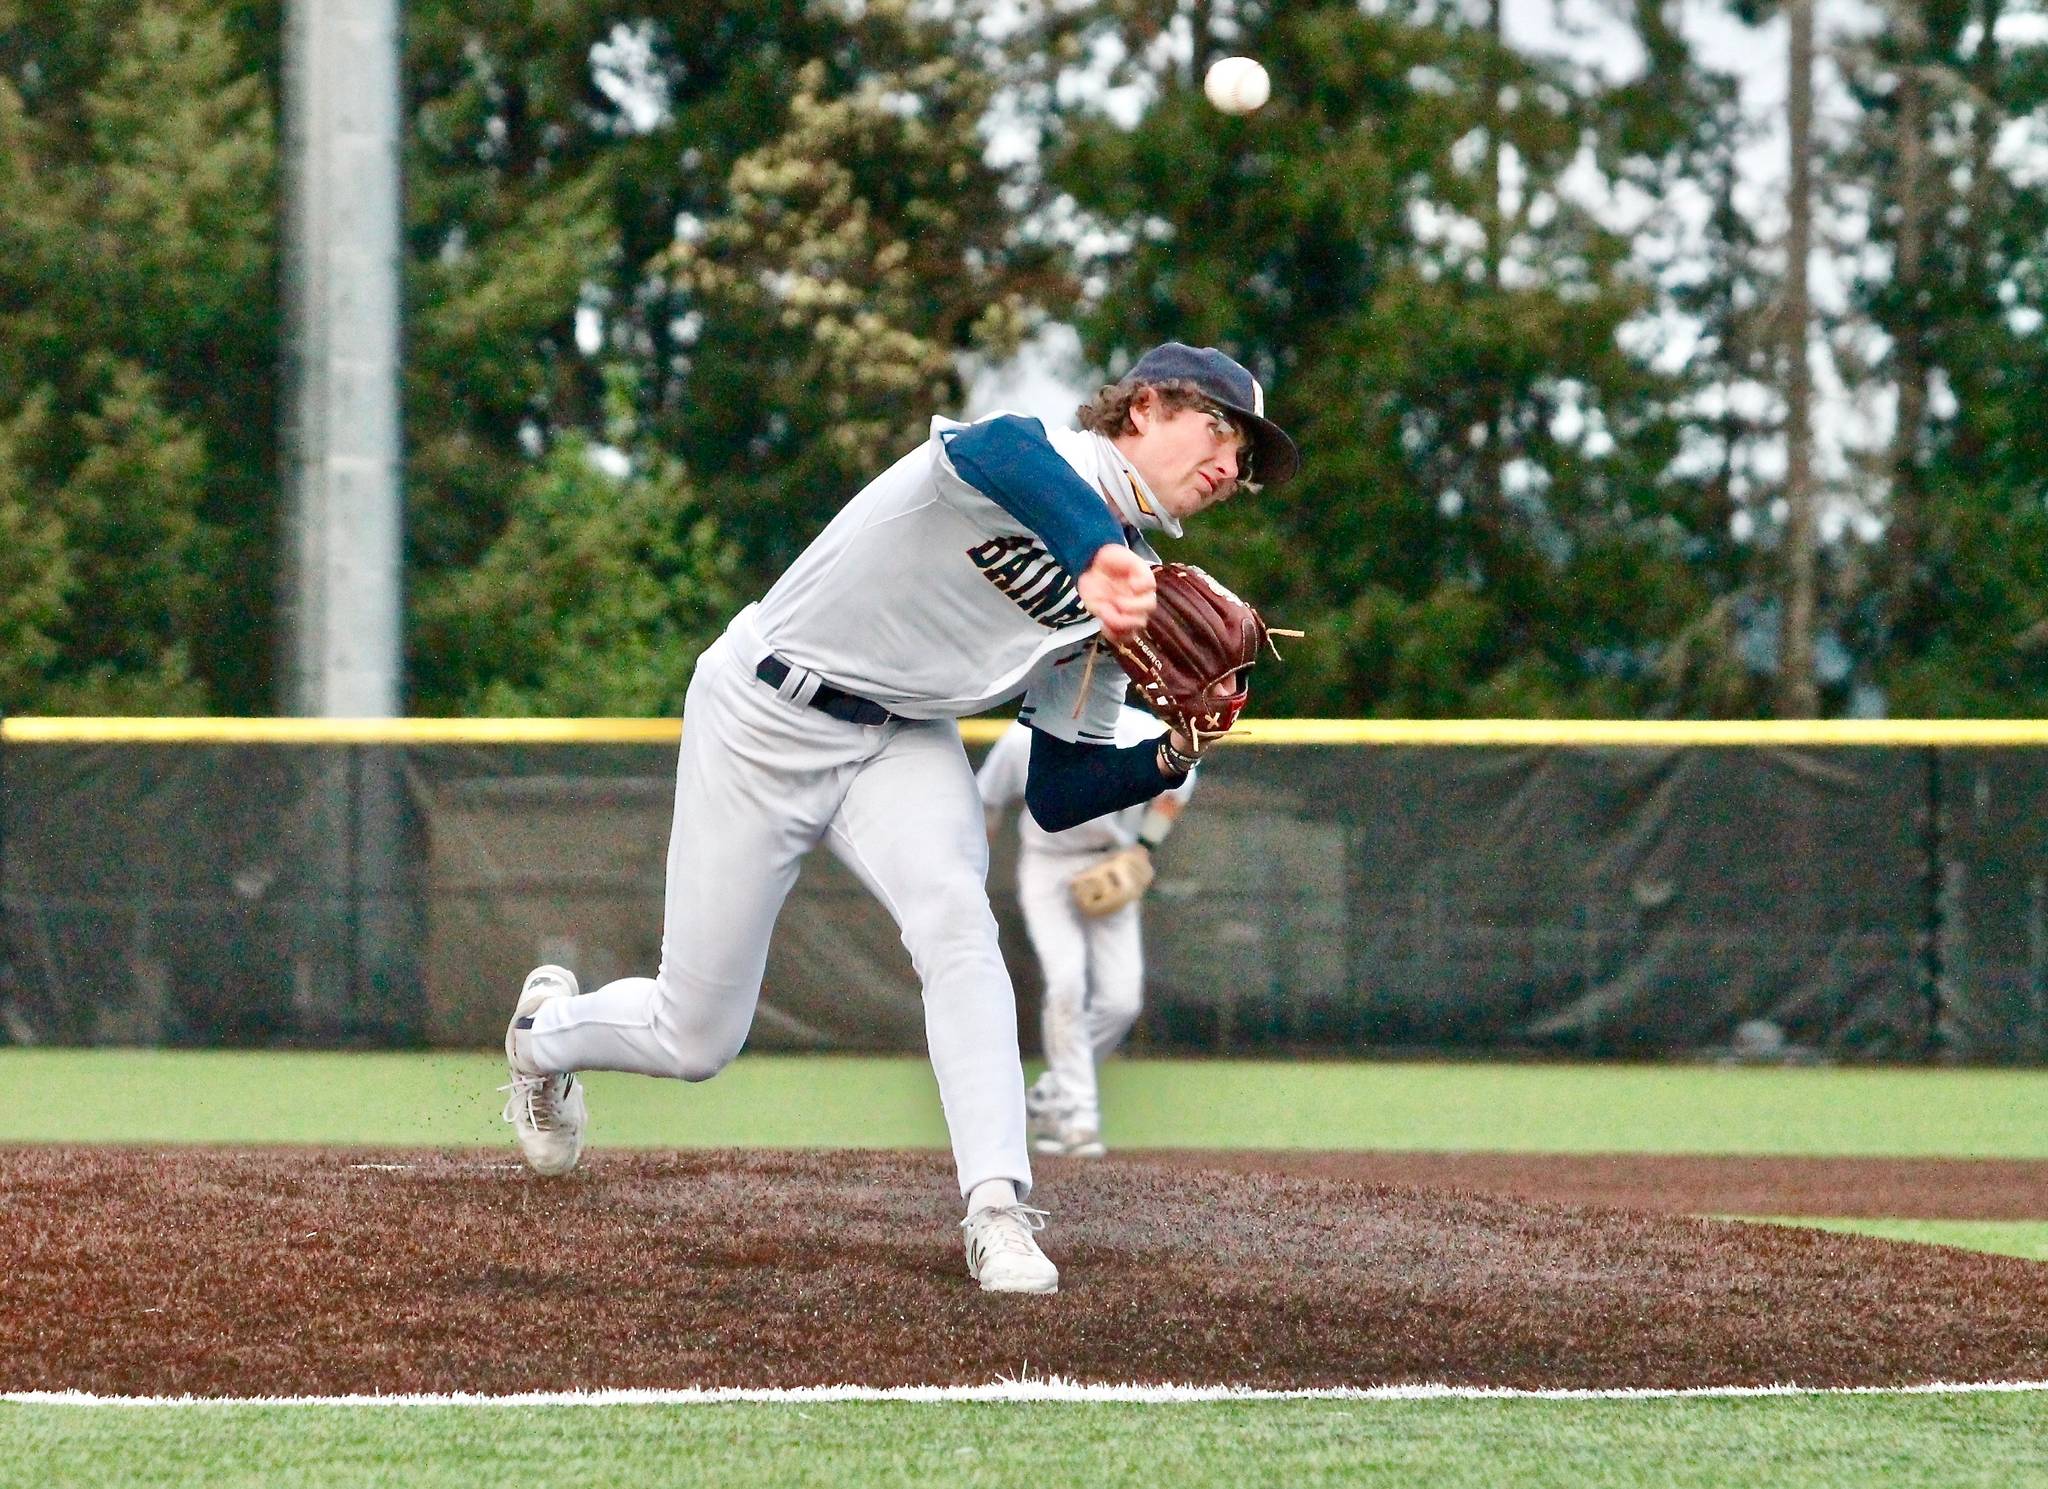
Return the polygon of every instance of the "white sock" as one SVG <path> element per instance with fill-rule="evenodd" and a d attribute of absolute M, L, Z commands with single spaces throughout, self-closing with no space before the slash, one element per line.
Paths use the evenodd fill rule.
<path fill-rule="evenodd" d="M 971 1215 L 981 1209 L 993 1206 L 1011 1206 L 1019 1203 L 1015 1183 L 1008 1179 L 992 1179 L 976 1184 L 967 1197 L 967 1213 Z"/>

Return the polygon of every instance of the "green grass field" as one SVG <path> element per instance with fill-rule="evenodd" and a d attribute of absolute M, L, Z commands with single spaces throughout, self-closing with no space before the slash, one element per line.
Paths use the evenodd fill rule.
<path fill-rule="evenodd" d="M 1103 1073 L 1109 1136 L 1120 1147 L 1272 1148 L 2048 1157 L 2048 1071 L 1418 1063 L 1385 1064 L 1146 1060 L 1112 1062 Z M 307 1143 L 374 1145 L 501 1145 L 502 1061 L 489 1055 L 0 1050 L 0 1078 L 12 1099 L 0 1105 L 0 1142 Z M 633 1147 L 734 1146 L 944 1148 L 946 1139 L 930 1068 L 921 1057 L 744 1056 L 714 1081 L 694 1086 L 610 1074 L 590 1077 L 594 1143 Z"/>
<path fill-rule="evenodd" d="M 1762 1219 L 1773 1223 L 1871 1235 L 1886 1239 L 1948 1246 L 2048 1262 L 2048 1221 L 1939 1220 L 1880 1218 L 1732 1217 Z"/>
<path fill-rule="evenodd" d="M 1729 1399 L 1298 1401 L 1138 1404 L 825 1402 L 543 1407 L 94 1407 L 0 1403 L 0 1485 L 461 1485 L 545 1478 L 592 1489 L 641 1484 L 1240 1485 L 2048 1485 L 2048 1393 L 1937 1396 L 1893 1394 Z M 1122 1147 L 1272 1147 L 2048 1158 L 2048 1072 L 1419 1064 L 1375 1065 L 1135 1061 L 1112 1066 L 1104 1099 Z M 486 1056 L 0 1051 L 0 1142 L 305 1143 L 410 1146 L 502 1145 L 497 1062 Z M 704 1087 L 604 1076 L 591 1081 L 595 1143 L 625 1146 L 941 1147 L 945 1141 L 928 1067 L 921 1060 L 750 1056 Z M 2048 1259 L 2048 1215 L 2038 1222 L 1794 1221 Z"/>
<path fill-rule="evenodd" d="M 1574 1489 L 1877 1486 L 1900 1489 L 2048 1484 L 2048 1408 L 2039 1394 L 1630 1400 L 1267 1401 L 1153 1405 L 871 1402 L 471 1408 L 277 1407 L 131 1408 L 0 1406 L 0 1489 L 46 1489 L 50 1484 L 264 1486 L 390 1485 L 416 1489 L 530 1482 L 597 1488 L 616 1485 L 977 1486 L 1175 1485 L 1177 1489 L 1242 1489 L 1246 1486 L 1556 1486 Z"/>

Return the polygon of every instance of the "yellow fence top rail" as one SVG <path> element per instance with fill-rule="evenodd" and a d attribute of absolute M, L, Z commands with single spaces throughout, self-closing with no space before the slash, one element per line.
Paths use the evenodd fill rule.
<path fill-rule="evenodd" d="M 0 721 L 0 738 L 17 743 L 163 743 L 324 745 L 393 744 L 674 743 L 681 727 L 674 719 L 581 718 L 368 718 L 362 719 L 177 717 L 109 718 L 17 716 Z"/>
<path fill-rule="evenodd" d="M 1229 737 L 1231 742 L 1267 745 L 1677 748 L 1681 747 L 1904 746 L 1989 747 L 2048 746 L 2048 720 L 1909 720 L 1733 721 L 1250 719 Z M 153 743 L 351 745 L 364 744 L 674 744 L 681 725 L 674 719 L 588 718 L 448 718 L 348 719 L 177 717 L 145 718 L 18 716 L 0 720 L 0 738 L 10 743 Z M 1005 719 L 974 719 L 961 725 L 969 744 L 987 744 L 1005 727 Z"/>

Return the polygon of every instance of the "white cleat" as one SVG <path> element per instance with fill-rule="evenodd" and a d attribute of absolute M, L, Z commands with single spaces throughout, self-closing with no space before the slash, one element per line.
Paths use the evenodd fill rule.
<path fill-rule="evenodd" d="M 539 1009 L 553 998 L 578 996 L 579 988 L 574 974 L 556 965 L 536 967 L 526 978 L 506 1036 L 506 1053 L 511 1079 L 501 1090 L 509 1093 L 502 1117 L 513 1126 L 523 1158 L 535 1173 L 550 1177 L 569 1174 L 579 1161 L 587 1118 L 584 1091 L 572 1073 L 547 1074 L 531 1063 L 525 1052 L 525 1037 Z"/>
<path fill-rule="evenodd" d="M 1106 1157 L 1106 1147 L 1101 1139 L 1096 1125 L 1080 1120 L 1071 1120 L 1055 1124 L 1048 1135 L 1034 1142 L 1034 1150 L 1041 1154 L 1089 1159 Z"/>
<path fill-rule="evenodd" d="M 1051 1072 L 1048 1072 L 1026 1090 L 1027 1139 L 1036 1152 L 1058 1152 L 1062 1149 L 1043 1145 L 1057 1142 L 1061 1123 L 1060 1103 Z"/>
<path fill-rule="evenodd" d="M 1049 1076 L 1026 1091 L 1027 1138 L 1033 1152 L 1044 1155 L 1091 1158 L 1105 1157 L 1107 1149 L 1100 1139 L 1099 1118 L 1082 1112 L 1064 1103 L 1050 1084 Z"/>
<path fill-rule="evenodd" d="M 971 1213 L 962 1223 L 968 1271 L 985 1292 L 1050 1293 L 1058 1291 L 1059 1275 L 1056 1266 L 1039 1250 L 1033 1234 L 1045 1227 L 1047 1212 L 1018 1204 L 983 1207 Z"/>

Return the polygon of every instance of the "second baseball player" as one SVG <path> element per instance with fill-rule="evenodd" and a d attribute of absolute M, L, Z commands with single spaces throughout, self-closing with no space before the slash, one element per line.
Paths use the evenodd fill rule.
<path fill-rule="evenodd" d="M 1048 1155 L 1095 1157 L 1105 1154 L 1097 1066 L 1119 1047 L 1141 1012 L 1145 976 L 1140 902 L 1151 875 L 1150 857 L 1171 830 L 1194 789 L 1199 770 L 1146 803 L 1057 832 L 1046 832 L 1023 806 L 1032 731 L 1013 723 L 994 744 L 976 777 L 993 833 L 1010 808 L 1019 807 L 1018 903 L 1045 981 L 1041 1028 L 1047 1071 L 1027 1090 L 1027 1117 L 1033 1149 Z M 1164 734 L 1164 726 L 1150 714 L 1126 704 L 1118 718 L 1115 743 L 1127 748 Z"/>

